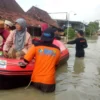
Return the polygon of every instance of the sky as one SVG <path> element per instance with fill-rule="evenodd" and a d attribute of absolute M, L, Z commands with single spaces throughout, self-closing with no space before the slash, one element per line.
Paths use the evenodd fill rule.
<path fill-rule="evenodd" d="M 48 12 L 48 13 L 61 12 L 68 12 L 67 17 L 69 20 L 76 21 L 88 22 L 91 21 L 100 20 L 100 0 L 16 0 L 18 3 L 24 10 L 25 11 L 29 10 L 32 6 L 35 6 L 44 10 Z M 54 19 L 66 19 L 66 15 L 65 13 L 63 14 L 59 13 L 61 14 L 50 14 L 50 16 Z"/>

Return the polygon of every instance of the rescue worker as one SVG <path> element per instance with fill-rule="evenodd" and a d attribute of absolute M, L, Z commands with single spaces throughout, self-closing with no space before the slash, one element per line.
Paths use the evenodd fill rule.
<path fill-rule="evenodd" d="M 67 44 L 76 44 L 76 57 L 81 58 L 79 57 L 84 57 L 85 55 L 84 47 L 85 48 L 87 48 L 88 47 L 86 39 L 84 37 L 84 32 L 81 30 L 79 30 L 79 32 L 78 30 L 76 34 L 77 38 L 75 40 L 67 42 Z"/>
<path fill-rule="evenodd" d="M 42 42 L 41 40 L 41 42 L 39 41 L 31 47 L 27 53 L 24 57 L 24 61 L 19 63 L 19 67 L 20 66 L 23 68 L 25 68 L 30 61 L 35 57 L 35 64 L 31 79 L 31 81 L 34 87 L 44 92 L 53 92 L 55 89 L 55 73 L 56 65 L 58 64 L 60 56 L 60 51 L 59 47 L 55 46 L 57 45 L 52 44 L 54 39 L 54 34 L 52 30 L 51 29 L 47 29 L 47 31 L 46 29 L 41 37 Z"/>

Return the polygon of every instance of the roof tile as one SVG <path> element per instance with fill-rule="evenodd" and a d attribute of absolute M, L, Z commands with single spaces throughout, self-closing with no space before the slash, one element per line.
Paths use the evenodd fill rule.
<path fill-rule="evenodd" d="M 58 27 L 59 27 L 55 20 L 52 19 L 47 12 L 38 8 L 33 6 L 33 7 L 28 10 L 27 13 L 29 15 L 33 17 L 34 18 L 38 18 L 36 19 L 47 23 L 53 26 Z"/>

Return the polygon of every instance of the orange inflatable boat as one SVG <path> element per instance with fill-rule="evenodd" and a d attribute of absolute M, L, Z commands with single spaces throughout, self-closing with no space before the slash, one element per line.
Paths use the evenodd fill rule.
<path fill-rule="evenodd" d="M 19 87 L 28 85 L 28 83 L 29 83 L 32 72 L 34 69 L 34 62 L 36 61 L 33 61 L 29 64 L 28 65 L 25 69 L 23 69 L 18 66 L 18 62 L 22 61 L 20 60 L 13 59 L 9 59 L 1 57 L 0 58 L 0 89 L 9 89 Z M 60 59 L 59 64 L 63 64 L 67 62 L 65 61 L 67 61 L 69 57 L 69 53 L 68 50 L 61 41 L 57 40 L 54 40 L 53 44 L 57 45 L 61 50 L 61 55 Z"/>

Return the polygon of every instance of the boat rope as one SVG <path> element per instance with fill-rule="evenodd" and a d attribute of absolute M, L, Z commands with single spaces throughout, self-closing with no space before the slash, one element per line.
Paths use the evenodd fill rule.
<path fill-rule="evenodd" d="M 10 63 L 12 62 L 9 63 L 7 62 L 8 65 L 14 65 L 18 66 L 18 64 L 16 63 Z"/>
<path fill-rule="evenodd" d="M 26 89 L 30 86 L 31 82 L 30 80 L 29 84 L 24 88 Z"/>

